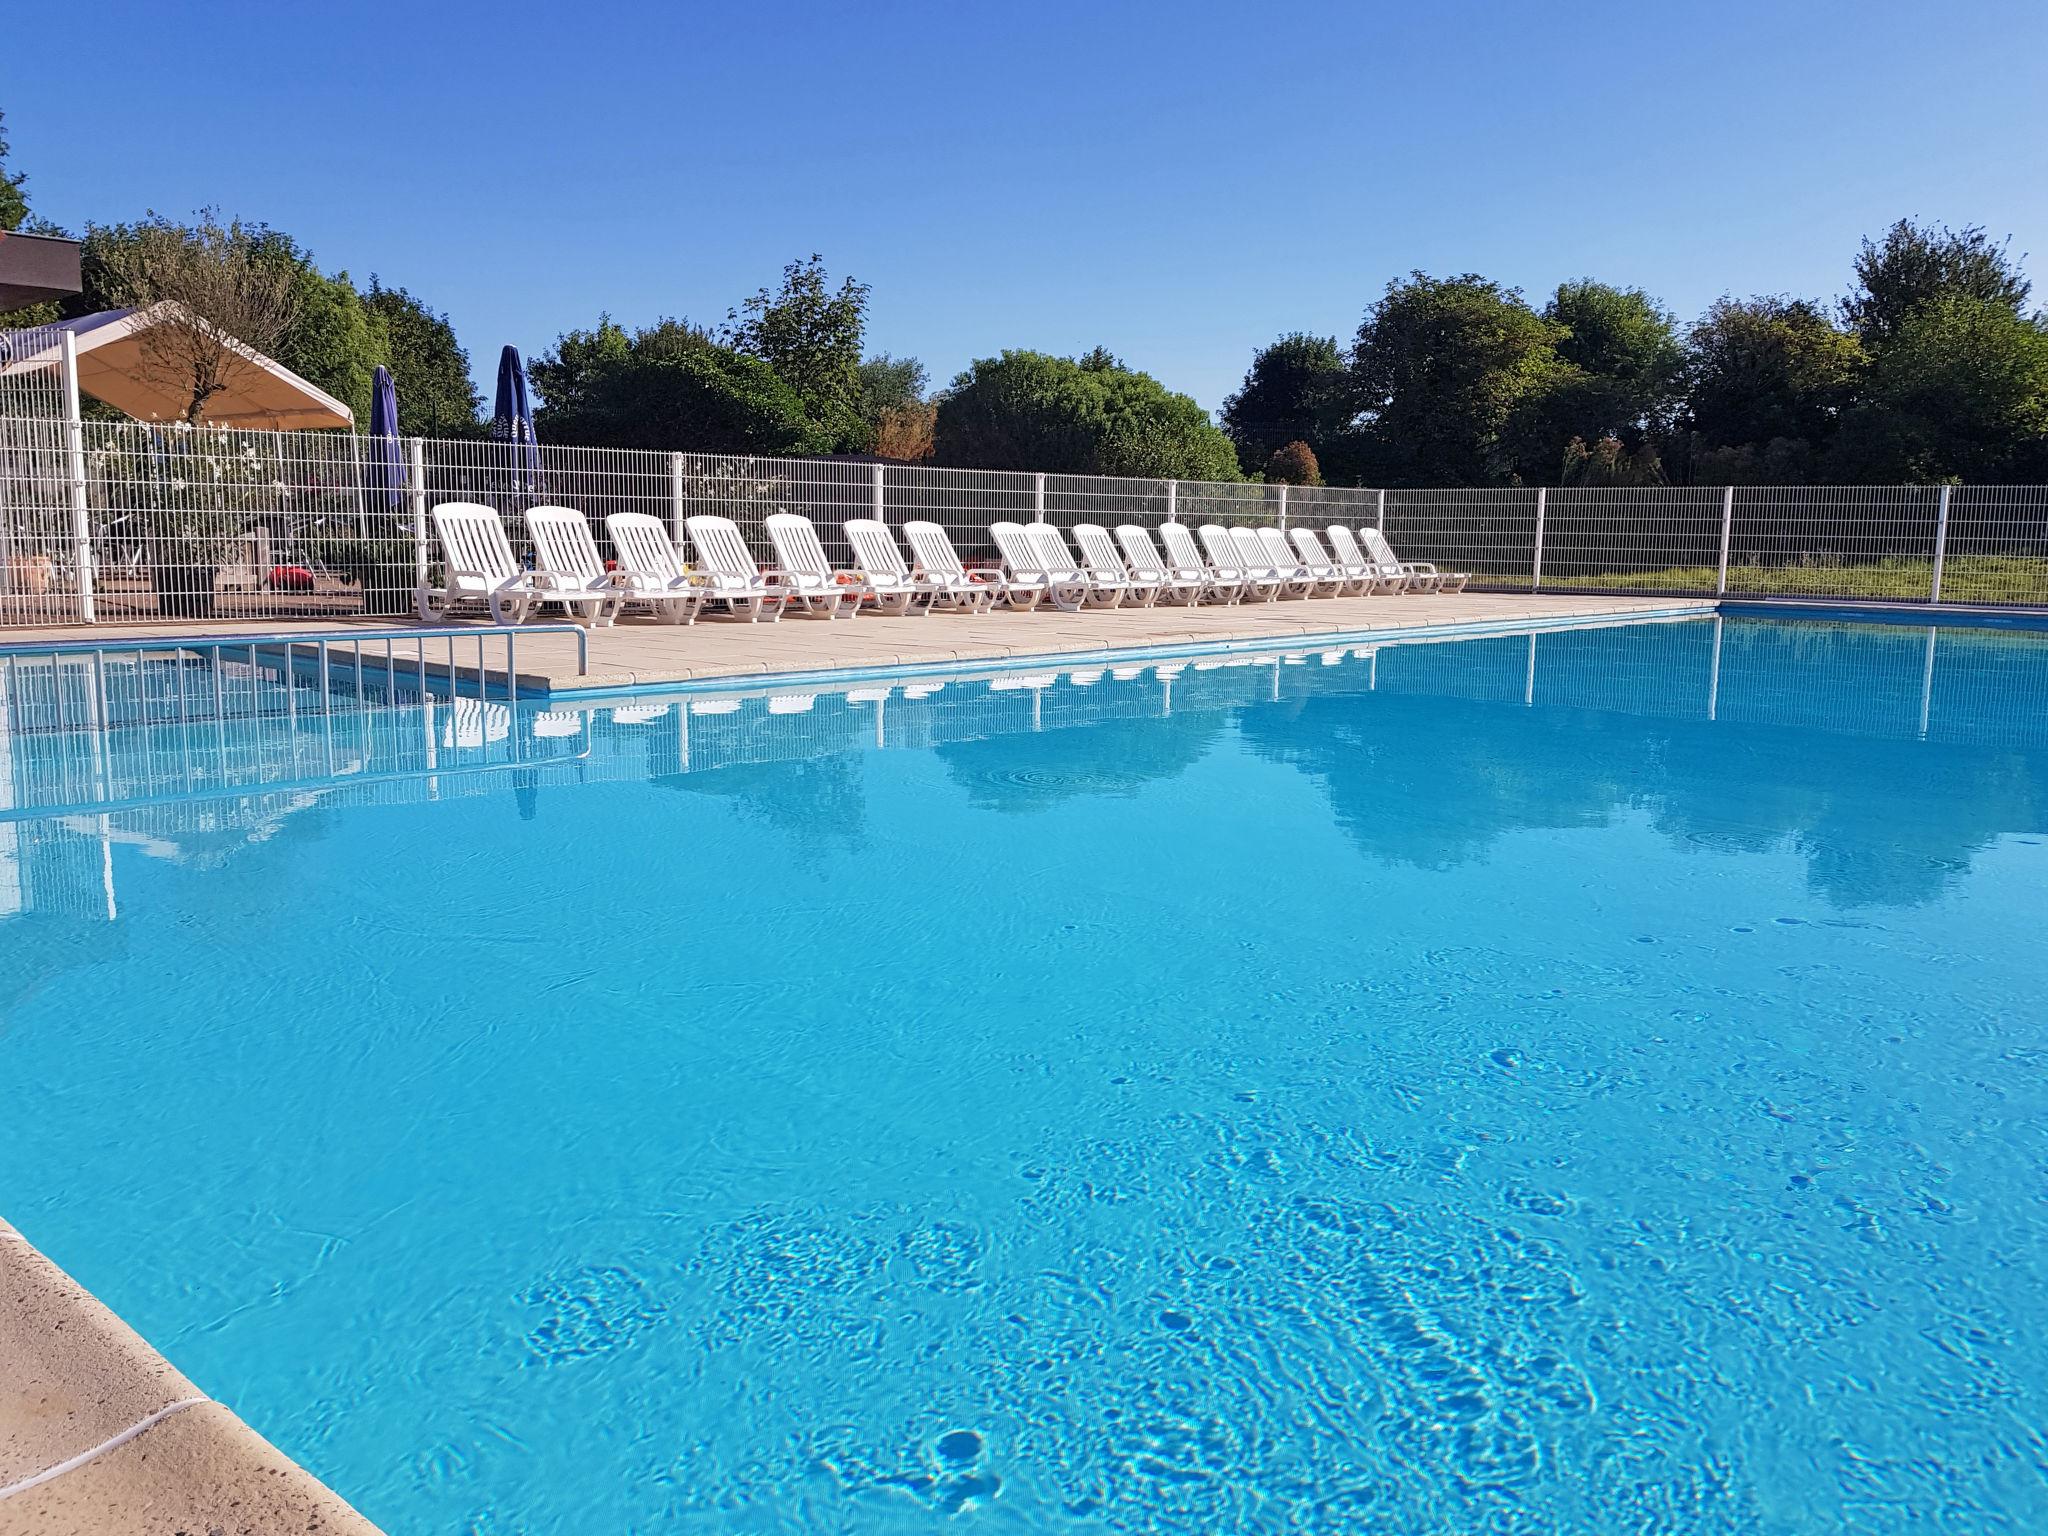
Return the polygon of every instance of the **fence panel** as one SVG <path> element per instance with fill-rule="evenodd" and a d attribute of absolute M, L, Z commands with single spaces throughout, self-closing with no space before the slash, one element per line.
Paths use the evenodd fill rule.
<path fill-rule="evenodd" d="M 1527 591 L 1533 586 L 1537 493 L 1528 489 L 1411 489 L 1386 492 L 1385 527 L 1389 542 L 1404 559 L 1431 561 L 1442 567 L 1471 573 L 1474 585 L 1496 590 Z"/>
<path fill-rule="evenodd" d="M 1952 489 L 1941 590 L 1943 602 L 2048 605 L 2048 487 L 1957 486 Z"/>
<path fill-rule="evenodd" d="M 1716 589 L 1724 492 L 1717 488 L 1551 488 L 1546 493 L 1540 589 L 1565 591 L 1632 590 L 1712 594 Z"/>
<path fill-rule="evenodd" d="M 1940 491 L 1934 487 L 1806 487 L 1739 487 L 1734 493 L 1727 590 L 1729 595 L 1790 596 L 1926 601 L 1930 596 Z"/>

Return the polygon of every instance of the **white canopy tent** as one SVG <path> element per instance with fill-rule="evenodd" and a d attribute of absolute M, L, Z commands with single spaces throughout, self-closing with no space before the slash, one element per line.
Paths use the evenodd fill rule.
<path fill-rule="evenodd" d="M 144 340 L 151 327 L 169 323 L 192 323 L 173 300 L 143 308 L 109 310 L 16 334 L 35 343 L 0 364 L 0 378 L 60 369 L 63 333 L 69 332 L 76 343 L 79 390 L 141 421 L 175 421 L 184 419 L 187 401 L 160 361 L 150 356 Z M 292 430 L 352 427 L 354 418 L 348 406 L 274 360 L 230 338 L 226 343 L 237 359 L 224 373 L 223 388 L 205 403 L 205 423 L 245 429 Z"/>

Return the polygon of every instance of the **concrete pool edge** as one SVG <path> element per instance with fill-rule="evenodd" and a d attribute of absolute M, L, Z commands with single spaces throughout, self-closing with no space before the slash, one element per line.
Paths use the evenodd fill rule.
<path fill-rule="evenodd" d="M 901 661 L 854 661 L 796 669 L 732 666 L 705 673 L 620 682 L 607 679 L 563 685 L 548 677 L 521 673 L 516 682 L 521 700 L 570 703 L 583 699 L 638 695 L 716 692 L 789 686 L 815 686 L 940 675 L 957 676 L 1172 660 L 1230 654 L 1312 651 L 1335 646 L 1360 646 L 1488 638 L 1539 632 L 1711 618 L 1718 612 L 1714 600 L 1683 600 L 1633 608 L 1522 615 L 1408 625 L 1307 627 L 1278 634 L 1182 639 L 1031 650 L 1023 649 Z"/>
<path fill-rule="evenodd" d="M 113 1530 L 137 1533 L 200 1531 L 245 1536 L 289 1530 L 331 1536 L 379 1536 L 376 1528 L 338 1495 L 193 1384 L 121 1319 L 4 1220 L 0 1220 L 0 1357 L 10 1364 L 0 1384 L 0 1536 L 77 1536 Z"/>

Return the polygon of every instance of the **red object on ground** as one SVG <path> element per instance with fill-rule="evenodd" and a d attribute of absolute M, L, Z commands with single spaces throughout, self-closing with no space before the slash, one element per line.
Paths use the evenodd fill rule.
<path fill-rule="evenodd" d="M 311 591 L 315 585 L 315 579 L 311 571 L 304 567 L 293 565 L 279 565 L 272 568 L 268 575 L 268 583 L 274 590 Z"/>

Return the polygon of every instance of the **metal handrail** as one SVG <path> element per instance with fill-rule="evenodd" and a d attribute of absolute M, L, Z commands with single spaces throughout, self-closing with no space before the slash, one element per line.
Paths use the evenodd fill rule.
<path fill-rule="evenodd" d="M 582 625 L 557 624 L 418 626 L 382 629 L 364 628 L 322 631 L 288 630 L 212 635 L 139 635 L 59 641 L 0 642 L 0 661 L 26 656 L 75 656 L 101 660 L 110 655 L 140 656 L 195 651 L 219 655 L 245 651 L 252 659 L 265 652 L 283 651 L 288 666 L 296 662 L 300 647 L 311 647 L 324 693 L 330 674 L 330 646 L 346 643 L 352 648 L 358 681 L 367 647 L 382 645 L 386 679 L 396 679 L 397 646 L 412 643 L 414 669 L 423 686 L 430 680 L 427 641 L 447 640 L 446 675 L 451 696 L 457 691 L 456 640 L 473 639 L 477 644 L 477 682 L 480 697 L 488 690 L 482 651 L 487 640 L 502 639 L 505 644 L 505 695 L 518 697 L 517 644 L 522 635 L 569 634 L 577 640 L 578 676 L 589 674 L 589 633 Z"/>

